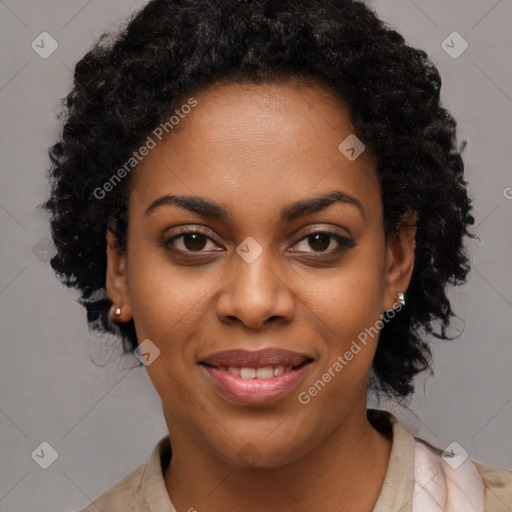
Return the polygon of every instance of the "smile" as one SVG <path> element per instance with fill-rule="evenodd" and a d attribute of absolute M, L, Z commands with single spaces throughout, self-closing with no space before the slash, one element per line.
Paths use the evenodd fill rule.
<path fill-rule="evenodd" d="M 214 386 L 219 391 L 226 397 L 240 404 L 262 404 L 276 401 L 289 393 L 297 387 L 313 361 L 309 356 L 279 349 L 268 349 L 255 352 L 238 350 L 221 352 L 205 358 L 200 362 Z"/>

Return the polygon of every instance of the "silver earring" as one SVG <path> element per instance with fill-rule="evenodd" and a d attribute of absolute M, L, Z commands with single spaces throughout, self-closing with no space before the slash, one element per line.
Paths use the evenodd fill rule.
<path fill-rule="evenodd" d="M 404 293 L 402 292 L 398 292 L 398 303 L 402 306 L 406 305 L 405 304 L 405 300 Z"/>

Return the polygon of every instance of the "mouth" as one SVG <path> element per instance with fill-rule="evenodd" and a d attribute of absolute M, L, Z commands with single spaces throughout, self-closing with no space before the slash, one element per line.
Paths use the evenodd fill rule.
<path fill-rule="evenodd" d="M 238 403 L 245 404 L 262 404 L 278 400 L 289 393 L 298 385 L 315 359 L 307 355 L 280 349 L 265 349 L 258 351 L 235 350 L 220 352 L 203 358 L 199 363 L 205 370 L 216 388 L 225 396 Z"/>

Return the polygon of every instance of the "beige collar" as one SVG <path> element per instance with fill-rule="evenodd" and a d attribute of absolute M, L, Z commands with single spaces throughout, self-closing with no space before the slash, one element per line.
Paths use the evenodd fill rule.
<path fill-rule="evenodd" d="M 414 456 L 415 442 L 413 436 L 401 425 L 393 414 L 388 413 L 393 432 L 393 441 L 387 470 L 381 491 L 378 498 L 373 512 L 411 512 L 412 508 L 412 501 L 415 482 L 414 479 Z"/>

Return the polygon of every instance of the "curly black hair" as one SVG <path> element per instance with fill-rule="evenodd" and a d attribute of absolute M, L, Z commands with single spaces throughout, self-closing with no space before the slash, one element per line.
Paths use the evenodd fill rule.
<path fill-rule="evenodd" d="M 408 212 L 417 212 L 415 262 L 405 307 L 383 326 L 371 370 L 374 389 L 399 400 L 414 392 L 413 377 L 431 366 L 431 352 L 426 338 L 429 334 L 447 340 L 446 329 L 454 315 L 446 292 L 447 286 L 463 284 L 471 267 L 463 244 L 469 224 L 474 224 L 461 155 L 464 145 L 456 148 L 456 121 L 440 102 L 441 77 L 425 51 L 412 47 L 361 1 L 343 0 L 152 0 L 129 20 L 118 34 L 104 34 L 75 67 L 73 89 L 64 100 L 62 132 L 58 142 L 49 149 L 51 196 L 42 206 L 51 213 L 51 232 L 57 251 L 50 264 L 65 285 L 81 291 L 80 303 L 86 307 L 89 328 L 119 335 L 125 354 L 138 347 L 133 320 L 117 325 L 108 317 L 112 303 L 105 291 L 107 228 L 113 231 L 121 250 L 126 248 L 127 200 L 134 171 L 100 200 L 96 192 L 132 155 L 149 133 L 171 114 L 179 99 L 220 81 L 261 83 L 296 78 L 325 86 L 350 109 L 354 131 L 376 163 L 382 194 L 385 238 L 400 226 Z M 433 328 L 440 321 L 440 334 Z"/>

